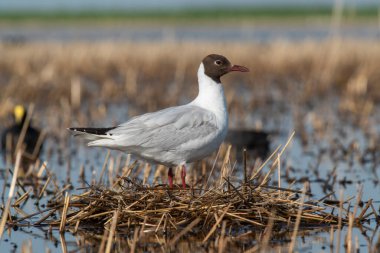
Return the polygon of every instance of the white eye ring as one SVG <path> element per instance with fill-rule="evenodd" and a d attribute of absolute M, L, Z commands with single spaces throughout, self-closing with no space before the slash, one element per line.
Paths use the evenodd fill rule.
<path fill-rule="evenodd" d="M 216 60 L 214 63 L 219 66 L 222 65 L 222 61 L 220 60 Z"/>

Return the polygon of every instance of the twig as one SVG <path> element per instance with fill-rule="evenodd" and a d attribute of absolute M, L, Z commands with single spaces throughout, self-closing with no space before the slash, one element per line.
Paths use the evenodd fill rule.
<path fill-rule="evenodd" d="M 70 197 L 66 191 L 64 202 L 64 206 L 63 208 L 61 220 L 60 227 L 59 229 L 60 233 L 64 233 L 65 231 L 66 219 L 68 207 L 69 207 Z"/>
<path fill-rule="evenodd" d="M 20 151 L 18 151 L 16 157 L 16 161 L 15 168 L 11 183 L 10 188 L 8 195 L 8 198 L 6 204 L 4 212 L 3 210 L 2 218 L 0 224 L 0 239 L 2 239 L 2 237 L 5 227 L 6 222 L 8 218 L 8 215 L 10 211 L 10 204 L 14 194 L 15 187 L 21 160 L 22 152 Z"/>
<path fill-rule="evenodd" d="M 114 216 L 113 214 L 112 222 L 109 234 L 106 248 L 105 252 L 108 253 L 109 253 L 111 252 L 111 248 L 113 243 L 113 240 L 116 228 L 118 222 L 119 210 L 115 210 L 117 211 L 114 211 Z"/>
<path fill-rule="evenodd" d="M 298 213 L 297 211 L 297 216 L 294 229 L 292 235 L 291 243 L 290 243 L 288 252 L 293 252 L 295 245 L 297 235 L 299 226 L 300 225 L 302 210 L 303 212 L 303 206 L 305 198 L 306 189 L 306 185 L 304 185 L 303 190 L 303 192 L 301 198 L 301 202 L 299 206 Z"/>

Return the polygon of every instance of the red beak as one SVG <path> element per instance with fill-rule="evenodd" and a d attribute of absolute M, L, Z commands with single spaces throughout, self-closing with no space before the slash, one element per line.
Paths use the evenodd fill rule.
<path fill-rule="evenodd" d="M 235 65 L 233 65 L 230 69 L 230 71 L 234 71 L 245 72 L 249 72 L 249 69 L 243 66 Z"/>

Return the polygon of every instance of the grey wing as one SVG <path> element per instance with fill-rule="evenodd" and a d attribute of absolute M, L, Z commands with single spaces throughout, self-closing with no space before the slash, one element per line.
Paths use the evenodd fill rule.
<path fill-rule="evenodd" d="M 157 147 L 161 150 L 171 150 L 175 149 L 179 146 L 200 138 L 206 138 L 211 135 L 215 134 L 217 129 L 215 115 L 212 113 L 200 107 L 191 105 L 182 106 L 169 108 L 153 113 L 146 114 L 136 117 L 112 130 L 108 132 L 114 136 L 119 136 L 119 139 L 124 146 L 132 146 L 147 148 L 153 148 Z"/>

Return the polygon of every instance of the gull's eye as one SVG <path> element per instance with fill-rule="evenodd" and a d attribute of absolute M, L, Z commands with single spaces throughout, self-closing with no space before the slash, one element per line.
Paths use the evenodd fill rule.
<path fill-rule="evenodd" d="M 219 66 L 222 65 L 222 61 L 220 60 L 216 60 L 214 63 Z"/>

